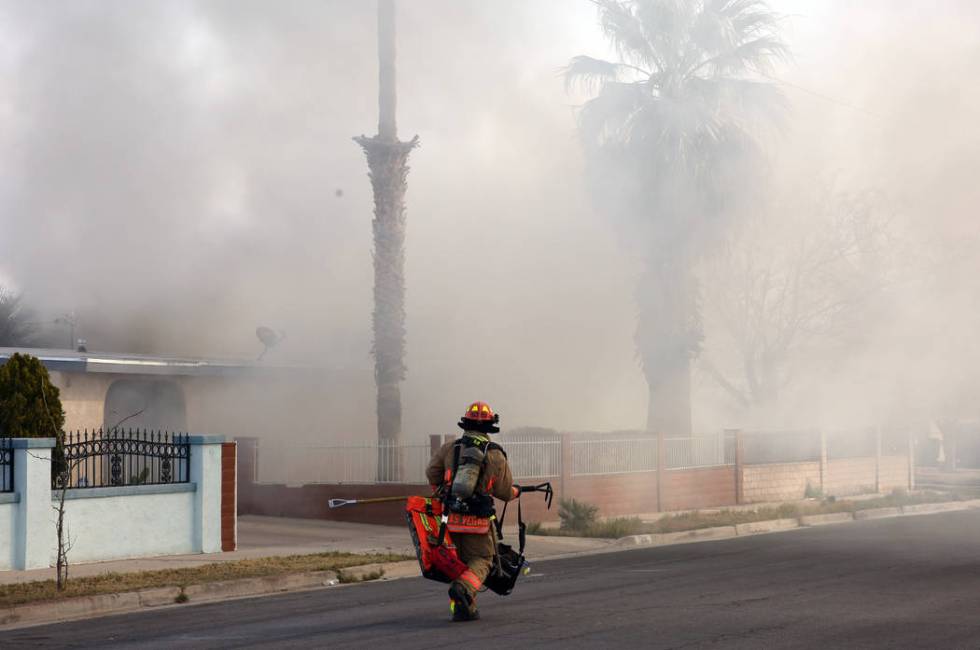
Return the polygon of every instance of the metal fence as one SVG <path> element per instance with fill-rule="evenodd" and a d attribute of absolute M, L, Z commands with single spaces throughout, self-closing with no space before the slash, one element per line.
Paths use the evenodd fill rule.
<path fill-rule="evenodd" d="M 718 433 L 714 434 L 677 438 L 665 438 L 666 469 L 678 469 L 730 465 L 735 463 L 735 434 Z"/>
<path fill-rule="evenodd" d="M 9 438 L 4 438 L 0 437 L 0 493 L 11 492 L 14 490 L 14 453 L 12 447 L 12 440 Z"/>
<path fill-rule="evenodd" d="M 571 472 L 572 476 L 628 473 L 657 471 L 657 438 L 625 438 L 600 438 L 572 441 L 572 465 Z"/>
<path fill-rule="evenodd" d="M 378 483 L 426 483 L 425 470 L 430 458 L 429 444 L 396 445 L 385 443 L 350 444 L 344 445 L 279 445 L 263 441 L 259 447 L 258 482 L 263 483 L 294 485 L 329 483 L 369 484 Z"/>
<path fill-rule="evenodd" d="M 186 483 L 190 481 L 190 446 L 187 434 L 132 429 L 104 431 L 99 430 L 65 433 L 63 452 L 57 447 L 52 451 L 52 487 L 74 489 L 131 485 L 148 485 Z"/>
<path fill-rule="evenodd" d="M 509 435 L 501 436 L 497 441 L 506 451 L 512 475 L 515 479 L 559 477 L 561 473 L 561 438 L 556 435 Z"/>

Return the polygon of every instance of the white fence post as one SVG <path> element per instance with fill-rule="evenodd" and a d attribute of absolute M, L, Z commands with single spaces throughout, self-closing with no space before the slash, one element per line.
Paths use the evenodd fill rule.
<path fill-rule="evenodd" d="M 23 570 L 49 567 L 56 544 L 51 495 L 51 451 L 55 444 L 55 438 L 12 439 L 14 454 L 14 490 L 20 495 L 16 517 L 14 547 L 14 569 Z"/>
<path fill-rule="evenodd" d="M 221 446 L 225 441 L 224 436 L 204 435 L 192 435 L 188 437 L 190 445 L 190 481 L 196 484 L 194 519 L 194 549 L 202 553 L 214 553 L 221 552 L 221 480 L 222 476 L 221 455 Z"/>

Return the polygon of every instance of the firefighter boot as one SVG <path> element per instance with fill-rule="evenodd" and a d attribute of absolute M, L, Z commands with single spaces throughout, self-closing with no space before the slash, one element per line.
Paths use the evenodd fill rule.
<path fill-rule="evenodd" d="M 480 616 L 476 606 L 475 599 L 471 596 L 463 585 L 457 582 L 453 582 L 449 590 L 450 602 L 450 607 L 452 614 L 452 621 L 456 622 L 478 620 Z"/>

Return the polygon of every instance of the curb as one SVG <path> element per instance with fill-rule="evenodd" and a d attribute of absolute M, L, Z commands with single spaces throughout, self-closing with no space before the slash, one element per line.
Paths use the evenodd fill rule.
<path fill-rule="evenodd" d="M 615 540 L 612 546 L 627 547 L 660 546 L 706 540 L 726 539 L 737 535 L 735 526 L 723 526 L 668 533 L 631 535 Z"/>
<path fill-rule="evenodd" d="M 801 525 L 806 527 L 835 524 L 840 523 L 849 522 L 854 520 L 853 513 L 849 512 L 842 512 L 838 513 L 832 513 L 817 515 L 813 515 L 801 516 L 800 521 Z"/>
<path fill-rule="evenodd" d="M 189 585 L 185 588 L 175 586 L 145 589 L 136 591 L 70 598 L 62 600 L 20 605 L 0 610 L 0 631 L 44 624 L 166 607 L 177 607 L 176 600 L 181 591 L 188 597 L 187 605 L 202 604 L 225 600 L 318 588 L 342 586 L 335 571 L 317 571 L 250 578 Z M 382 581 L 420 575 L 416 559 L 397 562 L 354 566 L 340 571 L 346 577 L 353 578 L 355 584 L 369 574 L 384 570 Z"/>
<path fill-rule="evenodd" d="M 774 532 L 798 528 L 800 524 L 797 518 L 786 518 L 780 519 L 739 524 L 735 526 L 736 531 L 738 535 L 752 534 Z"/>
<path fill-rule="evenodd" d="M 884 507 L 882 508 L 876 508 L 857 511 L 853 514 L 855 520 L 875 519 L 899 516 L 903 514 L 901 507 Z"/>
<path fill-rule="evenodd" d="M 857 520 L 866 520 L 967 510 L 980 508 L 980 499 L 950 502 L 920 504 L 898 507 L 888 507 L 846 512 L 802 516 L 798 518 L 790 518 L 770 520 L 672 533 L 631 535 L 613 541 L 612 548 L 630 547 L 647 547 L 686 543 L 716 539 L 724 539 L 739 536 L 780 532 L 802 528 L 851 522 Z"/>

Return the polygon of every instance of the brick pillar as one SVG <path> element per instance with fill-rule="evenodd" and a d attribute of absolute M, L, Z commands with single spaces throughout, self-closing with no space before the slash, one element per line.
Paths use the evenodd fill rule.
<path fill-rule="evenodd" d="M 221 550 L 225 552 L 236 550 L 237 546 L 237 446 L 235 442 L 222 443 L 221 451 Z"/>

